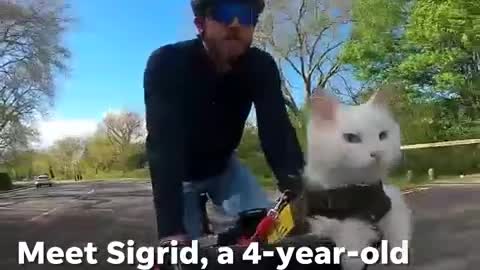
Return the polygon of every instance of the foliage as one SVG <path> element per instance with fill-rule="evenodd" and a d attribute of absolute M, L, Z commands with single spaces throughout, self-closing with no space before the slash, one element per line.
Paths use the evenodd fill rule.
<path fill-rule="evenodd" d="M 54 142 L 52 146 L 45 150 L 27 150 L 15 152 L 4 164 L 12 174 L 17 181 L 25 178 L 30 179 L 39 174 L 48 174 L 57 180 L 66 179 L 100 178 L 137 176 L 146 177 L 145 166 L 147 162 L 144 143 L 136 134 L 142 134 L 141 124 L 143 120 L 136 114 L 126 112 L 118 115 L 108 114 L 102 123 L 108 123 L 112 120 L 115 124 L 124 123 L 126 125 L 112 125 L 117 129 L 105 128 L 105 125 L 99 125 L 98 130 L 92 136 L 83 138 L 73 137 L 66 137 Z M 110 133 L 126 135 L 114 139 Z"/>
<path fill-rule="evenodd" d="M 12 188 L 12 182 L 9 174 L 4 172 L 0 172 L 0 190 L 8 190 Z"/>
<path fill-rule="evenodd" d="M 80 163 L 85 147 L 84 141 L 79 138 L 71 137 L 67 137 L 56 142 L 54 146 L 50 150 L 50 155 L 53 160 L 52 166 L 57 170 L 57 175 L 61 175 L 68 179 L 72 179 L 79 173 L 80 169 Z"/>
<path fill-rule="evenodd" d="M 437 148 L 417 149 L 405 151 L 403 164 L 396 170 L 404 175 L 407 170 L 412 170 L 416 178 L 420 176 L 426 176 L 429 168 L 434 168 L 437 175 L 454 175 L 478 173 L 480 169 L 480 149 L 479 145 L 464 145 L 466 146 L 443 147 Z"/>
<path fill-rule="evenodd" d="M 106 136 L 110 142 L 116 149 L 117 153 L 122 153 L 124 151 L 128 151 L 126 148 L 131 144 L 143 138 L 145 131 L 143 128 L 143 119 L 138 113 L 126 111 L 118 113 L 110 113 L 105 116 L 102 122 L 100 129 Z"/>
<path fill-rule="evenodd" d="M 85 166 L 92 168 L 98 173 L 98 171 L 106 171 L 110 169 L 115 161 L 116 156 L 114 146 L 110 142 L 106 136 L 98 134 L 88 139 L 86 145 L 84 154 L 83 159 Z"/>
<path fill-rule="evenodd" d="M 69 27 L 71 20 L 66 13 L 67 7 L 60 1 L 0 1 L 0 155 L 5 159 L 7 152 L 14 151 L 27 146 L 37 135 L 31 124 L 38 115 L 44 116 L 53 103 L 55 95 L 55 85 L 54 78 L 58 73 L 67 71 L 67 61 L 70 56 L 70 52 L 63 44 L 63 35 Z"/>
<path fill-rule="evenodd" d="M 258 136 L 258 131 L 256 127 L 252 122 L 248 122 L 245 128 L 241 143 L 238 149 L 238 156 L 240 160 L 248 166 L 257 177 L 261 177 L 271 179 L 273 175 L 263 154 L 262 150 Z"/>
<path fill-rule="evenodd" d="M 255 34 L 256 45 L 270 52 L 277 62 L 282 78 L 282 89 L 291 119 L 305 153 L 308 103 L 300 104 L 294 97 L 295 79 L 301 82 L 306 102 L 317 86 L 340 96 L 347 94 L 349 103 L 362 103 L 375 91 L 385 85 L 394 85 L 395 95 L 391 108 L 402 128 L 402 144 L 409 144 L 477 137 L 480 133 L 479 116 L 480 94 L 480 2 L 476 0 L 368 0 L 356 1 L 268 0 L 266 9 Z M 28 145 L 37 135 L 30 123 L 35 115 L 45 113 L 55 97 L 55 86 L 52 79 L 56 72 L 65 72 L 70 54 L 60 41 L 71 20 L 65 14 L 66 7 L 44 1 L 0 2 L 0 131 L 0 157 L 12 178 L 17 180 L 48 172 L 57 179 L 67 179 L 80 175 L 85 179 L 148 177 L 149 171 L 146 165 L 144 120 L 138 114 L 126 111 L 106 116 L 93 136 L 86 138 L 64 138 L 45 151 L 28 149 Z M 405 169 L 413 169 L 417 175 L 425 173 L 428 168 L 435 167 L 440 174 L 478 172 L 480 163 L 477 145 L 406 151 L 404 162 L 398 172 L 403 174 Z M 248 122 L 238 152 L 240 159 L 249 166 L 263 184 L 269 183 L 273 176 L 262 151 L 255 122 Z"/>
<path fill-rule="evenodd" d="M 354 21 L 351 39 L 342 50 L 340 57 L 343 63 L 353 66 L 357 80 L 370 81 L 370 87 L 374 88 L 386 83 L 400 83 L 402 87 L 397 94 L 402 97 L 404 111 L 399 111 L 405 131 L 404 142 L 448 140 L 466 138 L 477 135 L 474 131 L 474 122 L 478 117 L 479 109 L 479 86 L 480 48 L 479 44 L 480 30 L 478 26 L 480 6 L 479 1 L 463 0 L 440 0 L 436 1 L 426 0 L 400 0 L 396 1 L 376 0 L 355 1 L 352 14 Z"/>

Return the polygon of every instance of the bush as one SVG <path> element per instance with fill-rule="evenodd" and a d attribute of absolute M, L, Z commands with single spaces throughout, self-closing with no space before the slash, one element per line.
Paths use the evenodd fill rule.
<path fill-rule="evenodd" d="M 89 169 L 85 170 L 84 175 L 84 179 L 110 179 L 133 178 L 138 178 L 142 179 L 151 177 L 148 169 L 144 168 L 145 169 L 139 169 L 126 171 L 124 172 L 120 170 L 115 170 L 103 171 L 99 170 L 97 174 L 96 174 L 94 169 Z"/>
<path fill-rule="evenodd" d="M 137 169 L 135 170 L 126 172 L 124 176 L 124 177 L 129 178 L 139 178 L 141 179 L 146 178 L 150 178 L 150 174 L 149 169 Z"/>
<path fill-rule="evenodd" d="M 396 173 L 405 173 L 409 169 L 413 171 L 414 175 L 419 176 L 426 176 L 429 168 L 434 168 L 436 175 L 448 175 L 471 174 L 480 172 L 480 145 L 465 145 L 461 146 L 456 146 L 433 148 L 419 149 L 405 150 L 403 163 Z"/>
<path fill-rule="evenodd" d="M 9 174 L 4 172 L 1 172 L 0 175 L 0 190 L 8 190 L 12 188 L 12 182 Z"/>

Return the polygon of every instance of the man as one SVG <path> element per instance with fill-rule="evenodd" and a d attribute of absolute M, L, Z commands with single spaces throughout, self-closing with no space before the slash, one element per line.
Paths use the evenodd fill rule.
<path fill-rule="evenodd" d="M 200 203 L 200 194 L 206 192 L 213 203 L 232 216 L 249 209 L 270 207 L 271 203 L 251 173 L 236 157 L 235 151 L 241 139 L 245 122 L 253 104 L 255 107 L 260 139 L 267 160 L 279 182 L 278 186 L 281 191 L 288 189 L 297 192 L 302 191 L 301 174 L 304 164 L 303 155 L 296 136 L 288 117 L 281 89 L 281 83 L 278 69 L 272 57 L 264 51 L 251 47 L 254 29 L 265 4 L 260 0 L 193 0 L 191 4 L 195 18 L 194 22 L 199 33 L 197 38 L 163 46 L 153 52 L 147 63 L 144 78 L 147 130 L 147 147 L 157 219 L 159 239 L 191 240 L 201 236 L 202 221 Z"/>

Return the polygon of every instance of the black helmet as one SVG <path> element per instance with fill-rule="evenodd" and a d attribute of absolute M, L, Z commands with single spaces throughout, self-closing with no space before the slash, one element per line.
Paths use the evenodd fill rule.
<path fill-rule="evenodd" d="M 265 5 L 264 0 L 191 0 L 191 7 L 194 15 L 197 16 L 204 16 L 208 8 L 212 7 L 213 6 L 218 3 L 225 2 L 230 2 L 245 3 L 253 6 L 259 14 L 264 11 Z"/>

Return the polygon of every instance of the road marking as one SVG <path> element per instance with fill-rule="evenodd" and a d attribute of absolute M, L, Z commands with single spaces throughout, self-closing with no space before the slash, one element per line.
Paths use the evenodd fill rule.
<path fill-rule="evenodd" d="M 115 211 L 112 209 L 92 209 L 93 211 L 98 212 L 109 212 L 113 213 Z"/>
<path fill-rule="evenodd" d="M 33 222 L 41 218 L 49 215 L 61 208 L 63 207 L 63 208 L 67 206 L 68 204 L 72 204 L 78 200 L 76 199 L 71 199 L 65 204 L 61 206 L 56 207 L 39 215 L 34 217 L 30 219 L 30 222 Z M 87 195 L 91 194 L 95 192 L 95 189 L 91 189 L 91 190 L 87 192 Z M 105 210 L 108 211 L 112 211 L 113 213 L 113 210 Z"/>
<path fill-rule="evenodd" d="M 431 188 L 429 187 L 420 187 L 422 188 L 417 188 L 404 192 L 403 193 L 403 194 L 407 194 L 419 191 L 427 190 Z"/>
<path fill-rule="evenodd" d="M 33 222 L 40 218 L 51 214 L 59 209 L 59 207 L 56 207 L 52 209 L 39 215 L 34 217 L 30 219 L 30 222 Z"/>

